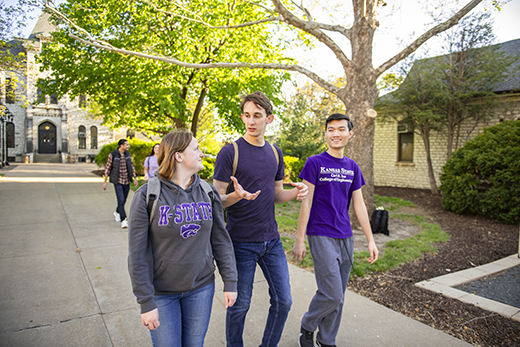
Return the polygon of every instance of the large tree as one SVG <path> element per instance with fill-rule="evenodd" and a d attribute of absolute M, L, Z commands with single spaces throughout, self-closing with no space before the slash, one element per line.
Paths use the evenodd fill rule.
<path fill-rule="evenodd" d="M 196 67 L 185 67 L 135 56 L 125 56 L 82 43 L 69 36 L 67 30 L 57 30 L 53 34 L 53 40 L 45 45 L 39 57 L 43 69 L 51 69 L 51 78 L 39 82 L 44 94 L 87 95 L 99 113 L 103 115 L 105 123 L 115 127 L 125 126 L 151 133 L 165 134 L 173 128 L 185 128 L 191 125 L 191 131 L 196 135 L 202 109 L 211 106 L 223 121 L 223 127 L 239 130 L 241 125 L 238 106 L 240 93 L 262 89 L 278 104 L 277 95 L 283 81 L 289 75 L 271 70 L 235 70 L 203 69 Z M 71 20 L 92 34 L 116 45 L 139 51 L 167 56 L 174 55 L 183 60 L 194 61 L 203 64 L 238 56 L 245 61 L 277 61 L 282 59 L 281 55 L 267 44 L 272 34 L 262 28 L 247 27 L 236 31 L 208 31 L 205 26 L 178 16 L 173 11 L 177 5 L 166 1 L 152 3 L 117 0 L 98 1 L 94 7 L 91 0 L 75 0 L 60 4 L 60 10 Z M 226 25 L 232 22 L 254 19 L 260 15 L 257 10 L 241 3 L 232 5 L 217 1 L 201 1 L 190 1 L 191 11 L 200 12 L 211 9 L 208 20 Z"/>
<path fill-rule="evenodd" d="M 375 208 L 373 176 L 373 151 L 374 129 L 373 118 L 367 117 L 374 104 L 378 91 L 376 82 L 379 76 L 415 51 L 430 38 L 450 28 L 479 4 L 483 0 L 471 0 L 448 19 L 436 25 L 417 38 L 400 52 L 376 68 L 372 63 L 372 45 L 375 32 L 379 25 L 377 13 L 386 3 L 382 0 L 352 0 L 352 16 L 345 18 L 346 25 L 320 22 L 314 19 L 310 10 L 304 6 L 288 0 L 273 0 L 261 2 L 237 1 L 231 3 L 241 3 L 263 10 L 265 15 L 253 21 L 240 23 L 234 22 L 229 25 L 216 24 L 212 21 L 211 8 L 195 12 L 190 10 L 190 2 L 175 3 L 175 15 L 206 26 L 208 31 L 239 30 L 244 27 L 262 25 L 269 23 L 282 26 L 288 30 L 293 30 L 304 40 L 310 37 L 322 43 L 331 50 L 342 66 L 346 84 L 338 87 L 308 69 L 298 65 L 274 63 L 260 63 L 246 62 L 239 56 L 232 56 L 202 64 L 192 61 L 184 61 L 177 51 L 167 58 L 143 51 L 133 51 L 117 44 L 109 44 L 97 36 L 84 31 L 66 16 L 61 14 L 47 1 L 46 6 L 51 12 L 60 17 L 70 30 L 68 35 L 81 43 L 119 53 L 133 55 L 166 62 L 187 68 L 239 68 L 262 69 L 280 69 L 302 73 L 339 98 L 344 104 L 346 113 L 356 125 L 357 130 L 347 149 L 347 155 L 359 163 L 367 184 L 363 190 L 369 213 Z M 351 55 L 344 51 L 334 35 L 338 35 L 350 42 Z M 160 8 L 162 2 L 154 0 L 148 0 L 144 2 Z"/>
<path fill-rule="evenodd" d="M 444 34 L 445 49 L 447 54 L 435 60 L 436 64 L 435 69 L 443 74 L 438 93 L 435 99 L 435 105 L 439 113 L 444 116 L 442 120 L 447 132 L 447 160 L 458 147 L 462 123 L 472 122 L 475 126 L 493 115 L 493 109 L 499 105 L 498 98 L 493 89 L 506 78 L 512 64 L 517 59 L 507 55 L 500 49 L 500 45 L 492 45 L 495 39 L 489 13 L 482 13 L 464 18 L 461 23 Z M 470 127 L 470 131 L 466 134 L 468 138 L 474 127 Z"/>

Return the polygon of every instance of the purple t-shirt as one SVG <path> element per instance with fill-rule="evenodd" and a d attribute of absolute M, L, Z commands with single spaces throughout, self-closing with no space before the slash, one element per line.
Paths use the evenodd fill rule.
<path fill-rule="evenodd" d="M 266 141 L 262 148 L 252 145 L 242 138 L 236 140 L 238 147 L 238 163 L 235 175 L 240 185 L 247 191 L 253 193 L 261 189 L 261 192 L 256 199 L 252 201 L 243 199 L 228 208 L 228 218 L 226 227 L 232 240 L 236 242 L 263 242 L 276 239 L 279 235 L 275 218 L 274 195 L 274 187 L 275 181 L 282 181 L 284 174 L 283 155 L 280 149 L 276 147 L 280 160 L 278 165 L 271 145 Z M 230 182 L 230 177 L 232 173 L 234 154 L 234 148 L 232 144 L 222 148 L 217 157 L 214 172 L 214 179 L 223 182 Z M 234 191 L 233 184 L 229 193 Z"/>
<path fill-rule="evenodd" d="M 353 191 L 360 189 L 365 183 L 362 174 L 358 165 L 355 161 L 347 157 L 339 159 L 332 156 L 326 152 L 308 158 L 302 171 L 298 177 L 306 180 L 315 186 L 313 201 L 309 221 L 307 227 L 307 235 L 314 235 L 325 236 L 335 238 L 347 238 L 353 235 L 348 211 Z"/>

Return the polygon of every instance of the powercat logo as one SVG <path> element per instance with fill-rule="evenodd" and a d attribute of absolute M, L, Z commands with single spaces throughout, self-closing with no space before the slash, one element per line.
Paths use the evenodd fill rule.
<path fill-rule="evenodd" d="M 181 236 L 185 239 L 196 235 L 198 231 L 201 227 L 200 225 L 190 224 L 186 225 L 183 225 L 181 228 Z"/>

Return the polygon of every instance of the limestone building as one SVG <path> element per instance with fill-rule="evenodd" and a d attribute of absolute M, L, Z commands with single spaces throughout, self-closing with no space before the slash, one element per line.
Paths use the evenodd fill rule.
<path fill-rule="evenodd" d="M 116 131 L 102 125 L 102 117 L 89 114 L 86 108 L 87 99 L 84 95 L 72 100 L 67 94 L 59 99 L 54 95 L 41 95 L 37 86 L 37 81 L 49 76 L 49 71 L 41 72 L 36 58 L 55 27 L 50 23 L 48 15 L 44 13 L 37 22 L 30 35 L 27 39 L 17 39 L 10 42 L 8 48 L 14 56 L 21 56 L 22 67 L 14 71 L 0 71 L 0 83 L 2 87 L 0 99 L 0 113 L 2 120 L 2 141 L 0 141 L 0 154 L 2 154 L 2 162 L 70 162 L 88 162 L 92 160 L 102 146 L 119 139 L 127 137 L 127 129 Z"/>
<path fill-rule="evenodd" d="M 393 120 L 382 122 L 376 118 L 374 148 L 374 182 L 376 186 L 388 186 L 409 188 L 430 189 L 428 170 L 424 143 L 420 135 L 411 128 Z M 499 44 L 499 49 L 512 57 L 516 57 L 516 61 L 510 69 L 511 73 L 492 90 L 500 97 L 500 106 L 494 110 L 494 116 L 484 122 L 467 122 L 461 125 L 460 137 L 458 143 L 459 148 L 463 146 L 465 142 L 483 131 L 485 127 L 493 125 L 505 120 L 520 120 L 520 39 Z M 440 186 L 440 177 L 443 167 L 447 160 L 447 134 L 442 132 L 431 132 L 430 137 L 430 151 L 433 169 L 437 186 Z"/>

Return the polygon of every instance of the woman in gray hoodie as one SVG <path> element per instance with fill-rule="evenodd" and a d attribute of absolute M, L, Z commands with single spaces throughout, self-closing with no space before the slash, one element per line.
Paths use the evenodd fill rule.
<path fill-rule="evenodd" d="M 128 265 L 134 293 L 141 308 L 141 317 L 143 325 L 150 329 L 153 346 L 184 347 L 196 347 L 203 346 L 204 338 L 208 328 L 215 286 L 214 281 L 215 259 L 224 283 L 224 293 L 226 309 L 234 304 L 237 294 L 237 274 L 233 246 L 225 227 L 222 207 L 219 194 L 211 185 L 212 193 L 207 194 L 201 186 L 197 172 L 203 168 L 202 159 L 204 155 L 200 150 L 196 139 L 189 132 L 177 131 L 168 134 L 162 139 L 158 156 L 159 169 L 155 172 L 160 182 L 161 189 L 150 220 L 146 201 L 148 184 L 143 185 L 134 195 L 129 215 L 129 254 Z"/>

